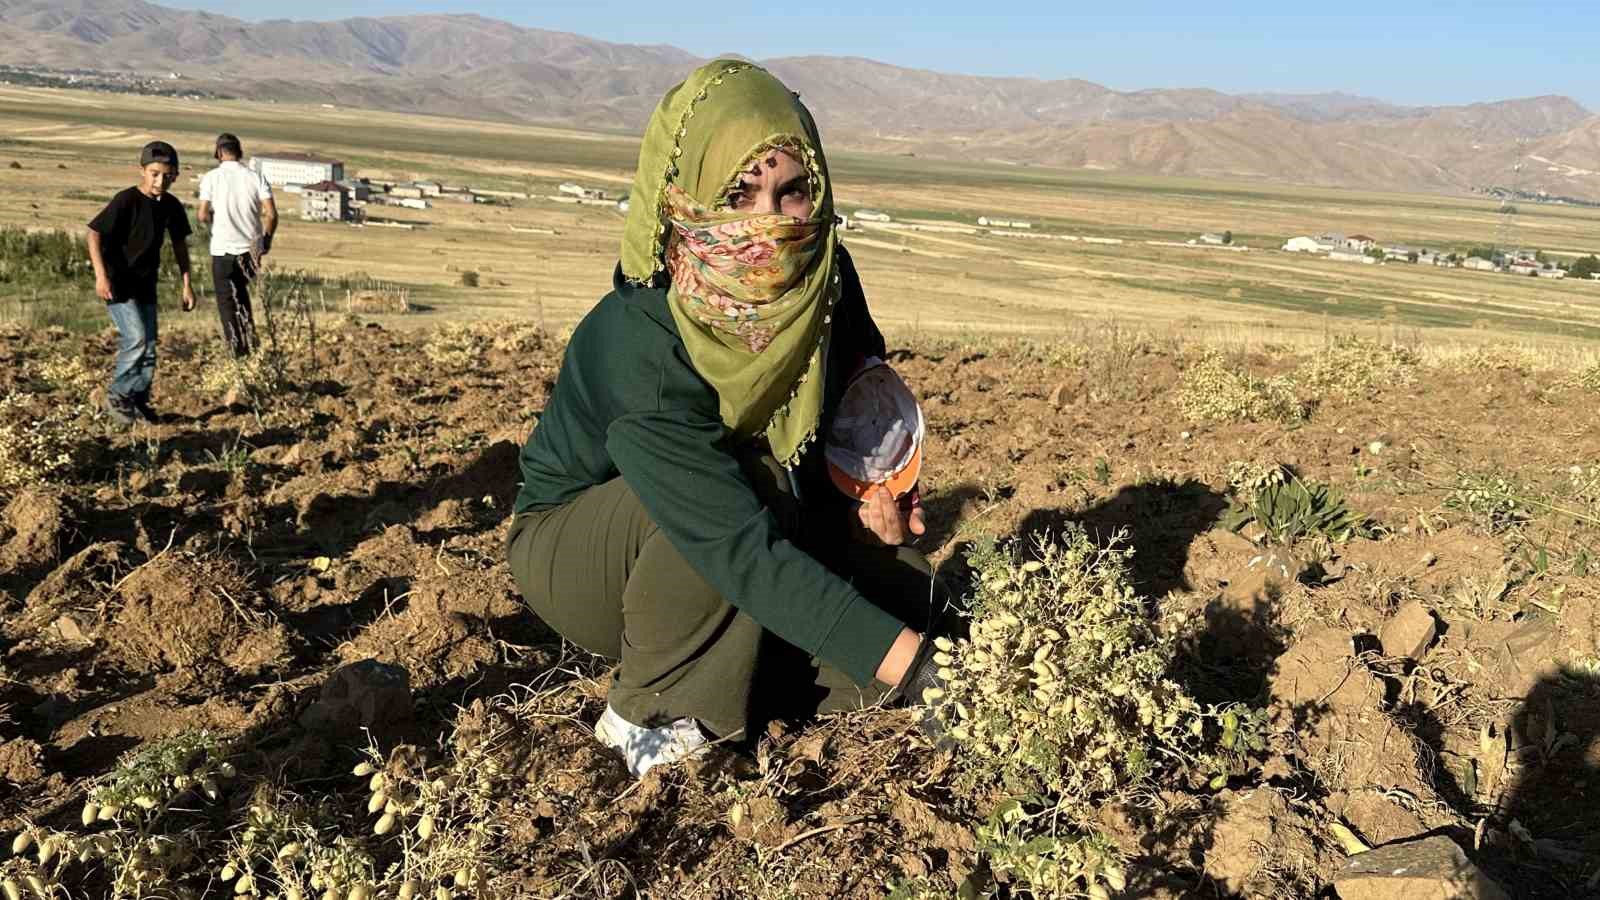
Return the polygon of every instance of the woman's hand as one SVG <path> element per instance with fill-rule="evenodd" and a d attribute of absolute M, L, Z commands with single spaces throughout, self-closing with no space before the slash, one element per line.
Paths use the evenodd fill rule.
<path fill-rule="evenodd" d="M 874 487 L 861 500 L 857 513 L 861 527 L 856 538 L 866 543 L 887 546 L 897 546 L 925 533 L 925 519 L 918 492 L 914 489 L 898 502 L 888 488 Z"/>

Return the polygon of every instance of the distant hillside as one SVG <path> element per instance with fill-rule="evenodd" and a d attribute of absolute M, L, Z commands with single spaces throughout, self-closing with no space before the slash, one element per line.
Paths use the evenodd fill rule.
<path fill-rule="evenodd" d="M 1553 96 L 1445 107 L 1406 107 L 1342 93 L 1231 95 L 1203 88 L 1118 91 L 1087 81 L 981 77 L 904 68 L 860 58 L 812 56 L 771 59 L 764 63 L 806 98 L 835 146 L 1150 173 L 1236 177 L 1388 189 L 1456 191 L 1519 179 L 1521 189 L 1600 198 L 1600 127 L 1592 114 L 1570 98 Z M 0 63 L 182 74 L 181 82 L 231 94 L 425 112 L 624 128 L 640 126 L 658 97 L 700 59 L 675 47 L 623 45 L 466 15 L 358 18 L 322 23 L 276 20 L 252 23 L 214 14 L 170 9 L 137 0 L 0 0 Z"/>

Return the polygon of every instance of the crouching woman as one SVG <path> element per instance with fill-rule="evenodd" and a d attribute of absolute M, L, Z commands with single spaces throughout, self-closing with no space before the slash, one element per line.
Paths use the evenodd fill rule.
<path fill-rule="evenodd" d="M 894 689 L 912 693 L 930 674 L 923 637 L 933 617 L 932 578 L 926 559 L 903 545 L 925 528 L 915 495 L 877 486 L 857 502 L 833 485 L 817 435 L 826 434 L 851 376 L 885 349 L 837 231 L 830 174 L 814 121 L 797 96 L 761 67 L 721 59 L 699 69 L 660 101 L 644 136 L 613 288 L 574 331 L 550 401 L 519 459 L 523 481 L 508 542 L 511 570 L 530 609 L 561 636 L 592 652 L 618 661 L 596 737 L 622 754 L 633 774 L 694 754 L 712 738 L 737 738 L 759 717 L 831 710 L 877 701 Z"/>

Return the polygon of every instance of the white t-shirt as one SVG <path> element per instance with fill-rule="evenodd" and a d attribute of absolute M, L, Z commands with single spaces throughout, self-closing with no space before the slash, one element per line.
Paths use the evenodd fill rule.
<path fill-rule="evenodd" d="M 201 178 L 200 200 L 213 206 L 213 219 L 211 225 L 210 253 L 214 256 L 240 255 L 251 252 L 262 235 L 260 214 L 263 203 L 272 198 L 271 187 L 264 177 L 235 160 L 227 160 Z"/>

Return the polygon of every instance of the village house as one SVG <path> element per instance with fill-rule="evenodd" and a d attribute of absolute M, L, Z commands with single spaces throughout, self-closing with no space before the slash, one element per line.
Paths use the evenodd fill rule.
<path fill-rule="evenodd" d="M 442 187 L 439 183 L 427 181 L 418 181 L 413 184 L 420 192 L 421 196 L 426 197 L 439 197 L 442 192 Z"/>
<path fill-rule="evenodd" d="M 1420 257 L 1421 251 L 1403 244 L 1386 245 L 1382 248 L 1385 260 L 1412 261 L 1414 257 Z"/>
<path fill-rule="evenodd" d="M 338 160 L 304 153 L 282 153 L 271 155 L 249 157 L 249 168 L 258 173 L 274 187 L 280 188 L 292 185 L 308 185 L 331 181 L 336 183 L 345 179 L 344 163 Z"/>
<path fill-rule="evenodd" d="M 1537 271 L 1538 278 L 1564 279 L 1567 275 L 1566 271 L 1554 266 L 1548 266 Z"/>
<path fill-rule="evenodd" d="M 304 186 L 301 192 L 301 219 L 311 221 L 343 222 L 352 220 L 352 212 L 349 203 L 349 195 L 345 188 L 332 180 Z"/>
<path fill-rule="evenodd" d="M 469 187 L 468 189 L 476 195 L 498 199 L 515 200 L 527 200 L 531 197 L 527 192 L 515 191 L 495 190 Z"/>
<path fill-rule="evenodd" d="M 1223 235 L 1212 233 L 1202 233 L 1198 239 L 1199 243 L 1210 245 L 1222 245 L 1227 243 Z"/>
<path fill-rule="evenodd" d="M 1375 264 L 1377 260 L 1364 252 L 1346 247 L 1338 247 L 1328 252 L 1328 259 L 1366 264 Z"/>
<path fill-rule="evenodd" d="M 1310 253 L 1325 252 L 1329 248 L 1314 238 L 1307 236 L 1298 236 L 1290 239 L 1283 244 L 1281 250 L 1288 252 L 1306 252 Z"/>
<path fill-rule="evenodd" d="M 1535 276 L 1540 270 L 1540 265 L 1536 262 L 1525 260 L 1510 261 L 1505 267 L 1505 270 L 1511 274 L 1522 276 Z"/>
<path fill-rule="evenodd" d="M 350 198 L 353 202 L 365 203 L 371 199 L 372 187 L 369 181 L 365 178 L 356 178 L 339 181 L 339 184 L 349 192 Z"/>
<path fill-rule="evenodd" d="M 605 190 L 591 189 L 572 182 L 566 182 L 558 186 L 558 193 L 572 196 L 582 200 L 599 200 L 603 201 L 608 199 Z"/>
<path fill-rule="evenodd" d="M 1498 268 L 1494 262 L 1477 256 L 1470 256 L 1461 264 L 1463 268 L 1484 271 L 1494 271 Z"/>
<path fill-rule="evenodd" d="M 1030 222 L 1020 220 L 999 218 L 987 216 L 980 216 L 977 220 L 977 224 L 981 227 L 1001 227 L 1023 229 L 1030 229 L 1032 226 Z"/>
<path fill-rule="evenodd" d="M 1368 236 L 1360 234 L 1355 234 L 1343 238 L 1343 246 L 1347 249 L 1364 253 L 1375 246 L 1376 240 Z"/>

